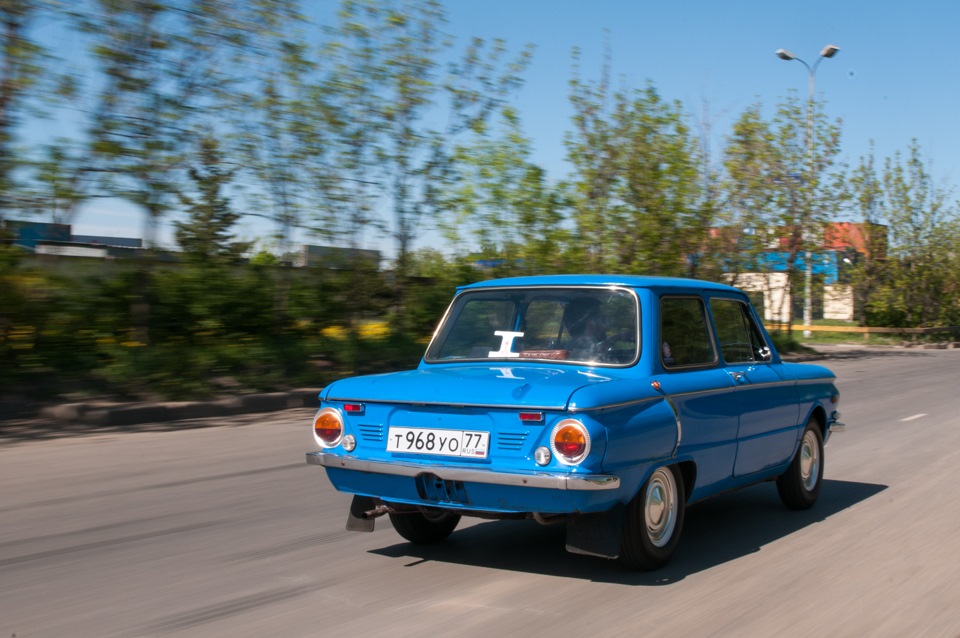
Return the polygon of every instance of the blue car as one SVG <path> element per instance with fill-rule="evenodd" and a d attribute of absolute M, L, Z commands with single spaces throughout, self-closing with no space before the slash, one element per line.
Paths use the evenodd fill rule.
<path fill-rule="evenodd" d="M 449 537 L 463 516 L 534 519 L 543 524 L 565 522 L 568 551 L 617 559 L 632 569 L 653 570 L 667 564 L 679 541 L 686 507 L 711 495 L 774 479 L 783 504 L 795 510 L 813 507 L 822 486 L 825 442 L 840 429 L 835 376 L 823 366 L 782 362 L 745 293 L 733 287 L 698 280 L 634 276 L 568 275 L 510 278 L 460 287 L 416 370 L 343 379 L 324 388 L 313 432 L 320 450 L 306 454 L 308 463 L 323 466 L 335 489 L 354 494 L 346 528 L 372 532 L 375 518 L 386 514 L 399 535 L 413 543 L 437 543 Z"/>

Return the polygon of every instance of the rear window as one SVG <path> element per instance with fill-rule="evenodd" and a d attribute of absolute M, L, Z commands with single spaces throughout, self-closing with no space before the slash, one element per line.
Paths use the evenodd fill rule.
<path fill-rule="evenodd" d="M 456 298 L 425 358 L 429 362 L 460 360 L 520 360 L 542 359 L 565 362 L 604 365 L 628 365 L 635 362 L 639 353 L 640 334 L 638 303 L 635 293 L 626 289 L 569 287 L 558 288 L 501 289 L 465 292 Z"/>

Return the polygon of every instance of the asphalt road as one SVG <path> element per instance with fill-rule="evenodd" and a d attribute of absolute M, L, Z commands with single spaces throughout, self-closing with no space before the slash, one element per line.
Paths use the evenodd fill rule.
<path fill-rule="evenodd" d="M 372 535 L 343 531 L 349 497 L 332 491 L 321 468 L 304 464 L 304 452 L 313 449 L 309 409 L 91 433 L 50 430 L 41 439 L 21 434 L 0 442 L 0 638 L 48 636 L 678 636 L 959 636 L 960 628 L 960 350 L 852 350 L 827 362 L 839 377 L 845 433 L 834 436 L 826 450 L 825 483 L 816 508 L 796 513 L 781 506 L 772 483 L 718 497 L 691 507 L 674 561 L 659 573 L 630 573 L 614 562 L 564 553 L 562 526 L 543 527 L 527 521 L 465 521 L 444 546 L 423 549 L 404 542 L 383 518 Z"/>

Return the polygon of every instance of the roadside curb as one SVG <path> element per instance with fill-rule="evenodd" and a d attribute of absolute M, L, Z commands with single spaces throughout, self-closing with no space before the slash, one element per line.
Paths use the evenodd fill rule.
<path fill-rule="evenodd" d="M 238 395 L 209 401 L 163 402 L 143 402 L 125 403 L 106 401 L 75 402 L 43 406 L 31 406 L 24 402 L 0 402 L 0 420 L 36 418 L 43 420 L 101 426 L 120 426 L 247 414 L 270 412 L 303 407 L 318 407 L 320 388 L 304 388 L 280 392 Z"/>
<path fill-rule="evenodd" d="M 0 398 L 0 428 L 7 422 L 36 419 L 53 423 L 69 423 L 100 427 L 125 426 L 206 418 L 226 417 L 243 414 L 272 412 L 296 408 L 318 408 L 320 388 L 299 388 L 291 391 L 237 395 L 206 401 L 132 402 L 116 402 L 100 400 L 64 403 L 52 405 L 39 405 L 19 398 Z M 898 350 L 903 347 L 847 346 L 825 347 L 814 353 L 794 354 L 781 354 L 781 359 L 786 362 L 828 361 L 849 351 Z M 942 344 L 919 344 L 914 348 L 923 350 L 960 348 L 960 341 Z"/>

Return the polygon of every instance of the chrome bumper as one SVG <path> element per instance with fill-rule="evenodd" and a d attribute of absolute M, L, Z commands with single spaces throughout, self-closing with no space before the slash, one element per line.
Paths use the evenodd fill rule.
<path fill-rule="evenodd" d="M 845 424 L 839 421 L 841 415 L 839 411 L 834 411 L 830 416 L 829 422 L 827 427 L 828 433 L 837 432 L 841 432 L 845 431 Z"/>
<path fill-rule="evenodd" d="M 493 472 L 488 470 L 442 467 L 431 467 L 396 462 L 368 461 L 348 456 L 339 456 L 318 451 L 305 454 L 307 463 L 325 467 L 388 475 L 414 477 L 423 474 L 432 474 L 443 480 L 564 490 L 594 491 L 619 489 L 620 478 L 609 475 L 540 474 L 528 474 Z"/>

